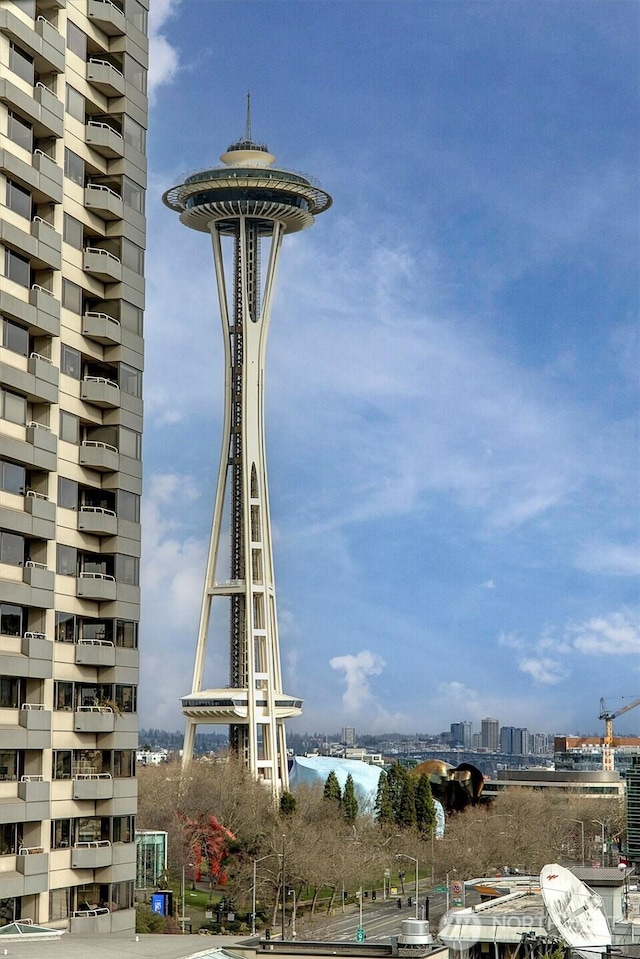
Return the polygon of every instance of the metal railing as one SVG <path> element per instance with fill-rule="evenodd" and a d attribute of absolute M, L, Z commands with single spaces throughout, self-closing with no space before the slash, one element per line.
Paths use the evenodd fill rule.
<path fill-rule="evenodd" d="M 106 123 L 98 121 L 88 121 L 87 126 L 99 129 L 104 129 L 109 131 L 114 134 L 117 138 L 123 139 L 123 135 L 113 127 Z"/>
<path fill-rule="evenodd" d="M 24 564 L 25 568 L 30 568 L 44 570 L 48 570 L 48 566 L 46 564 L 35 562 L 31 560 L 27 560 Z"/>
<path fill-rule="evenodd" d="M 25 492 L 24 497 L 41 499 L 45 501 L 49 501 L 50 499 L 48 495 L 39 492 L 28 488 Z"/>
<path fill-rule="evenodd" d="M 111 63 L 103 59 L 94 58 L 90 58 L 87 62 L 89 64 L 94 64 L 102 66 L 107 66 L 115 73 L 120 77 L 124 79 L 124 74 L 117 68 Z"/>
<path fill-rule="evenodd" d="M 122 262 L 119 257 L 107 250 L 99 248 L 86 247 L 83 252 L 86 254 L 96 254 L 107 257 L 114 260 L 119 264 Z"/>
<path fill-rule="evenodd" d="M 52 359 L 36 352 L 32 351 L 30 354 L 30 359 L 38 359 L 50 365 L 53 365 Z M 46 221 L 41 221 L 44 222 Z"/>
<path fill-rule="evenodd" d="M 43 775 L 22 775 L 20 779 L 21 782 L 45 782 Z"/>
<path fill-rule="evenodd" d="M 102 580 L 106 581 L 115 582 L 115 577 L 109 574 L 89 572 L 81 571 L 79 574 L 79 578 L 86 579 Z"/>
<path fill-rule="evenodd" d="M 79 840 L 74 844 L 74 848 L 78 849 L 79 848 L 110 848 L 112 843 L 108 840 Z"/>
<path fill-rule="evenodd" d="M 38 284 L 32 284 L 31 289 L 34 290 L 39 291 L 53 298 L 54 296 L 53 292 L 49 290 Z M 38 154 L 46 156 L 54 162 L 54 160 L 41 150 L 36 150 L 34 155 Z"/>
<path fill-rule="evenodd" d="M 44 430 L 50 433 L 52 432 L 51 427 L 37 422 L 32 420 L 27 423 L 27 428 L 35 428 Z"/>
<path fill-rule="evenodd" d="M 92 506 L 87 505 L 85 506 L 80 506 L 79 512 L 101 514 L 115 517 L 116 515 L 115 511 L 107 508 L 102 507 Z"/>
<path fill-rule="evenodd" d="M 106 377 L 97 376 L 89 375 L 84 375 L 84 382 L 91 382 L 102 383 L 113 387 L 119 390 L 119 384 L 112 380 Z"/>
<path fill-rule="evenodd" d="M 28 631 L 24 633 L 24 638 L 29 639 L 39 639 L 46 640 L 47 636 L 45 633 L 41 632 L 32 631 Z"/>
<path fill-rule="evenodd" d="M 100 780 L 111 780 L 112 778 L 111 773 L 100 773 L 78 772 L 74 772 L 73 778 L 77 780 L 89 781 Z"/>
<path fill-rule="evenodd" d="M 120 321 L 114 317 L 110 315 L 103 312 L 93 311 L 88 311 L 84 313 L 84 317 L 89 317 L 104 320 L 112 323 L 120 327 Z"/>
<path fill-rule="evenodd" d="M 76 645 L 92 646 L 96 646 L 114 648 L 114 644 L 111 640 L 95 639 L 79 639 Z"/>
<path fill-rule="evenodd" d="M 81 446 L 91 448 L 100 448 L 111 451 L 115 453 L 119 453 L 118 448 L 110 444 L 100 441 L 90 441 L 86 440 L 81 442 Z"/>
<path fill-rule="evenodd" d="M 19 707 L 23 710 L 40 711 L 45 711 L 45 704 L 41 703 L 33 703 L 25 702 Z"/>

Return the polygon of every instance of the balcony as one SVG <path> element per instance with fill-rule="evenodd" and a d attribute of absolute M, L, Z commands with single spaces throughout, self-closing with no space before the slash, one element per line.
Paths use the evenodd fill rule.
<path fill-rule="evenodd" d="M 39 71 L 42 67 L 42 72 L 46 72 L 46 64 L 51 65 L 54 71 L 60 73 L 64 72 L 65 56 L 65 39 L 55 27 L 46 18 L 38 16 L 35 23 L 35 32 L 42 40 L 40 54 L 45 61 L 45 65 L 39 62 L 40 57 L 36 58 Z"/>
<path fill-rule="evenodd" d="M 55 525 L 56 513 L 56 503 L 50 500 L 46 495 L 33 490 L 26 490 L 24 505 L 25 512 L 31 515 L 34 521 L 38 521 L 38 529 L 42 528 L 43 524 L 50 525 Z M 36 530 L 36 525 L 34 522 L 32 535 L 38 538 L 49 539 L 54 536 L 43 535 Z"/>
<path fill-rule="evenodd" d="M 93 276 L 104 282 L 122 282 L 122 263 L 120 259 L 109 251 L 99 248 L 88 247 L 84 249 L 83 266 L 83 270 Z"/>
<path fill-rule="evenodd" d="M 112 510 L 101 507 L 87 506 L 80 506 L 78 513 L 78 531 L 88 533 L 99 536 L 112 536 L 117 534 L 117 518 L 116 513 Z"/>
<path fill-rule="evenodd" d="M 121 134 L 107 123 L 96 121 L 89 121 L 86 125 L 86 143 L 102 156 L 108 159 L 120 158 L 124 157 L 125 145 L 124 139 Z"/>
<path fill-rule="evenodd" d="M 94 441 L 85 441 L 80 445 L 79 460 L 80 465 L 101 472 L 117 472 L 119 468 L 119 451 L 114 447 L 105 443 Z"/>
<path fill-rule="evenodd" d="M 119 220 L 123 218 L 124 212 L 124 204 L 123 199 L 119 194 L 107 187 L 101 184 L 89 184 L 85 187 L 84 198 L 84 202 L 85 208 L 96 213 L 106 220 Z"/>
<path fill-rule="evenodd" d="M 21 780 L 18 784 L 18 795 L 20 799 L 29 804 L 36 803 L 41 803 L 48 804 L 50 800 L 51 783 L 44 780 L 42 776 L 22 776 Z M 40 818 L 49 818 L 46 814 Z M 35 818 L 30 816 L 30 819 Z"/>
<path fill-rule="evenodd" d="M 81 400 L 102 408 L 120 408 L 120 390 L 118 384 L 108 378 L 96 376 L 85 376 L 81 386 Z"/>
<path fill-rule="evenodd" d="M 37 138 L 51 136 L 60 138 L 63 134 L 63 128 L 64 106 L 61 100 L 47 87 L 43 83 L 39 82 L 34 86 L 33 97 L 34 102 L 39 105 L 39 114 L 35 120 L 33 128 Z"/>
<path fill-rule="evenodd" d="M 33 451 L 31 462 L 34 467 L 47 471 L 52 471 L 56 469 L 57 459 L 57 437 L 47 426 L 31 421 L 26 428 L 26 442 L 32 445 Z"/>
<path fill-rule="evenodd" d="M 121 345 L 122 333 L 120 322 L 116 319 L 108 314 L 101 312 L 86 312 L 82 318 L 82 334 L 88 338 L 103 345 Z"/>
<path fill-rule="evenodd" d="M 88 13 L 89 20 L 94 22 L 102 32 L 110 36 L 125 35 L 126 20 L 123 11 L 110 0 L 89 0 Z"/>
<path fill-rule="evenodd" d="M 91 599 L 101 602 L 108 601 L 115 601 L 117 593 L 117 585 L 114 577 L 103 573 L 97 573 L 81 572 L 77 580 L 77 590 L 76 594 L 78 598 Z"/>
<path fill-rule="evenodd" d="M 109 62 L 101 59 L 93 58 L 87 62 L 87 81 L 108 97 L 119 97 L 124 95 L 125 91 L 125 79 L 123 73 Z"/>
<path fill-rule="evenodd" d="M 16 861 L 17 871 L 25 877 L 24 890 L 25 895 L 47 890 L 49 855 L 43 851 L 42 847 L 20 847 Z"/>
<path fill-rule="evenodd" d="M 75 664 L 101 668 L 110 667 L 114 667 L 116 662 L 116 651 L 113 643 L 106 640 L 80 640 L 75 647 Z"/>
<path fill-rule="evenodd" d="M 53 591 L 55 584 L 55 573 L 44 564 L 28 560 L 25 564 L 23 571 L 23 583 L 35 589 Z"/>
<path fill-rule="evenodd" d="M 58 336 L 60 331 L 60 301 L 55 298 L 51 292 L 34 283 L 29 293 L 29 304 L 36 309 L 36 317 L 30 325 L 34 328 L 34 332 L 43 333 L 47 335 Z"/>
<path fill-rule="evenodd" d="M 112 914 L 108 908 L 96 908 L 98 909 L 76 911 L 72 913 L 69 931 L 71 935 L 82 937 L 92 937 L 97 935 L 106 936 L 112 932 Z M 90 2 L 96 2 L 96 0 L 90 0 Z"/>
<path fill-rule="evenodd" d="M 79 706 L 75 713 L 74 720 L 74 731 L 98 734 L 96 733 L 109 733 L 114 731 L 115 719 L 115 715 L 111 707 L 105 706 Z"/>
<path fill-rule="evenodd" d="M 111 843 L 107 840 L 98 840 L 96 841 L 81 841 L 76 843 L 72 849 L 71 862 L 72 869 L 92 869 L 101 868 L 112 865 L 112 848 Z"/>
<path fill-rule="evenodd" d="M 113 798 L 113 779 L 109 773 L 76 773 L 73 780 L 73 800 L 88 800 L 92 801 L 105 800 L 109 800 Z"/>
<path fill-rule="evenodd" d="M 32 266 L 37 269 L 45 269 L 50 268 L 56 270 L 61 269 L 61 254 L 62 242 L 60 234 L 55 230 L 54 226 L 39 216 L 35 216 L 31 224 L 31 234 L 38 242 L 36 255 L 32 259 Z"/>

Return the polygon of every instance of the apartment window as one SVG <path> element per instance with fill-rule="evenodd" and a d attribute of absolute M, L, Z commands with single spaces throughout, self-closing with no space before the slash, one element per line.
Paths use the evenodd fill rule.
<path fill-rule="evenodd" d="M 141 64 L 128 54 L 125 54 L 124 65 L 124 75 L 127 82 L 132 84 L 138 91 L 145 95 L 147 92 L 147 70 Z"/>
<path fill-rule="evenodd" d="M 114 778 L 132 778 L 135 774 L 135 751 L 131 750 L 114 750 L 113 755 L 113 771 L 112 773 Z"/>
<path fill-rule="evenodd" d="M 84 61 L 87 59 L 87 36 L 78 26 L 69 19 L 67 22 L 67 45 L 69 50 L 74 53 Z"/>
<path fill-rule="evenodd" d="M 115 567 L 116 571 L 115 576 L 116 581 L 123 584 L 137 586 L 139 585 L 139 559 L 136 557 L 128 556 L 124 554 L 117 554 L 116 557 Z"/>
<path fill-rule="evenodd" d="M 0 461 L 0 488 L 5 492 L 21 495 L 25 493 L 26 483 L 26 468 L 20 465 L 6 461 Z"/>
<path fill-rule="evenodd" d="M 17 780 L 19 772 L 23 764 L 23 756 L 16 750 L 2 750 L 0 753 L 0 781 L 13 781 Z"/>
<path fill-rule="evenodd" d="M 140 309 L 123 300 L 120 305 L 120 320 L 122 328 L 134 333 L 138 335 L 142 335 L 143 327 L 143 311 Z"/>
<path fill-rule="evenodd" d="M 123 712 L 135 713 L 137 710 L 137 687 L 128 685 L 115 685 L 115 702 L 117 707 Z"/>
<path fill-rule="evenodd" d="M 34 60 L 30 55 L 11 41 L 9 51 L 9 68 L 22 79 L 33 86 L 34 82 Z"/>
<path fill-rule="evenodd" d="M 136 649 L 138 646 L 138 623 L 130 621 L 116 620 L 116 627 L 115 643 L 117 647 Z"/>
<path fill-rule="evenodd" d="M 142 394 L 142 375 L 141 371 L 135 369 L 121 362 L 119 373 L 119 384 L 120 388 L 123 392 L 140 398 Z"/>
<path fill-rule="evenodd" d="M 72 840 L 72 819 L 60 819 L 58 820 L 52 820 L 51 827 L 51 848 L 54 849 L 70 847 Z"/>
<path fill-rule="evenodd" d="M 26 258 L 19 255 L 9 248 L 5 248 L 5 276 L 14 282 L 24 287 L 29 288 L 31 284 L 31 270 L 30 261 Z"/>
<path fill-rule="evenodd" d="M 25 357 L 29 355 L 29 335 L 27 330 L 19 324 L 4 317 L 2 325 L 2 345 L 9 350 Z"/>
<path fill-rule="evenodd" d="M 70 902 L 71 887 L 63 887 L 65 888 L 51 889 L 49 893 L 49 921 L 53 921 L 67 918 L 71 915 Z"/>
<path fill-rule="evenodd" d="M 8 677 L 0 676 L 0 708 L 19 708 L 22 700 L 21 690 L 22 681 L 16 677 Z"/>
<path fill-rule="evenodd" d="M 109 840 L 109 819 L 106 817 L 82 817 L 77 820 L 77 841 L 85 841 L 93 842 Z"/>
<path fill-rule="evenodd" d="M 112 621 L 92 620 L 83 620 L 81 624 L 81 638 L 85 641 L 112 641 L 113 627 Z"/>
<path fill-rule="evenodd" d="M 61 363 L 60 368 L 61 372 L 76 379 L 81 379 L 81 356 L 80 352 L 62 343 L 61 350 Z"/>
<path fill-rule="evenodd" d="M 62 306 L 70 311 L 78 314 L 82 313 L 82 288 L 66 279 L 63 279 L 62 290 Z"/>
<path fill-rule="evenodd" d="M 144 214 L 145 206 L 145 192 L 143 188 L 128 177 L 123 176 L 121 188 L 124 204 L 139 213 Z"/>
<path fill-rule="evenodd" d="M 74 690 L 72 682 L 64 681 L 56 681 L 54 684 L 54 710 L 69 711 L 73 710 L 73 698 Z"/>
<path fill-rule="evenodd" d="M 76 636 L 76 619 L 74 614 L 62 612 L 56 612 L 55 635 L 55 640 L 61 642 L 74 643 Z"/>
<path fill-rule="evenodd" d="M 25 397 L 18 395 L 6 390 L 0 390 L 0 417 L 17 424 L 22 425 L 26 424 L 27 403 Z"/>
<path fill-rule="evenodd" d="M 25 15 L 30 17 L 31 19 L 35 19 L 36 13 L 36 0 L 13 0 L 14 4 L 25 13 Z"/>
<path fill-rule="evenodd" d="M 31 195 L 30 191 L 12 180 L 7 179 L 6 184 L 6 206 L 14 212 L 28 219 L 31 219 L 32 206 Z"/>
<path fill-rule="evenodd" d="M 115 843 L 129 843 L 135 841 L 135 817 L 130 815 L 128 816 L 117 816 L 113 818 L 112 829 L 112 841 Z"/>
<path fill-rule="evenodd" d="M 26 623 L 26 612 L 22 607 L 4 603 L 0 605 L 0 634 L 7 636 L 22 636 L 24 627 Z"/>
<path fill-rule="evenodd" d="M 119 434 L 119 449 L 120 453 L 131 458 L 141 460 L 141 434 L 124 427 L 120 427 Z"/>
<path fill-rule="evenodd" d="M 31 124 L 13 111 L 9 109 L 8 113 L 7 132 L 8 137 L 16 144 L 30 152 L 33 150 L 33 130 Z"/>
<path fill-rule="evenodd" d="M 63 219 L 63 238 L 66 243 L 80 250 L 83 250 L 83 244 L 84 228 L 82 222 L 65 212 Z"/>
<path fill-rule="evenodd" d="M 66 88 L 66 112 L 81 123 L 85 123 L 85 115 L 86 111 L 85 102 L 85 98 L 81 93 L 67 83 Z"/>
<path fill-rule="evenodd" d="M 144 272 L 144 253 L 143 249 L 124 237 L 121 242 L 121 257 L 123 265 L 134 272 L 142 275 Z"/>
<path fill-rule="evenodd" d="M 18 824 L 14 823 L 0 823 L 0 856 L 13 855 L 17 854 L 18 832 Z"/>
<path fill-rule="evenodd" d="M 78 417 L 65 411 L 60 411 L 59 428 L 60 439 L 73 444 L 78 445 L 80 436 L 80 421 Z"/>
<path fill-rule="evenodd" d="M 130 521 L 136 523 L 140 523 L 140 496 L 125 490 L 119 490 L 117 497 L 117 512 L 118 518 Z"/>
<path fill-rule="evenodd" d="M 54 750 L 52 757 L 52 780 L 66 780 L 71 779 L 72 767 L 72 755 L 71 750 Z"/>
<path fill-rule="evenodd" d="M 148 11 L 136 0 L 126 0 L 126 18 L 138 29 L 146 34 L 147 29 Z"/>
<path fill-rule="evenodd" d="M 123 133 L 125 143 L 131 146 L 139 152 L 144 154 L 146 147 L 146 130 L 138 123 L 130 117 L 126 115 L 124 116 Z"/>
<path fill-rule="evenodd" d="M 84 184 L 85 173 L 84 168 L 84 160 L 68 148 L 65 148 L 64 165 L 64 171 L 66 176 L 83 187 Z"/>
<path fill-rule="evenodd" d="M 76 510 L 78 506 L 78 482 L 61 476 L 58 479 L 58 497 L 57 501 L 59 506 L 63 508 Z"/>
<path fill-rule="evenodd" d="M 4 530 L 0 532 L 0 563 L 16 566 L 22 566 L 24 562 L 25 550 L 25 540 L 23 536 Z"/>
<path fill-rule="evenodd" d="M 72 547 L 61 544 L 57 544 L 56 569 L 57 573 L 61 575 L 76 576 L 77 572 L 77 549 Z"/>

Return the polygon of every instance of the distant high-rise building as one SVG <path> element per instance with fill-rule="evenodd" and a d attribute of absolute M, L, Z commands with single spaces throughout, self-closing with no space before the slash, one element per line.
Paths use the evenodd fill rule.
<path fill-rule="evenodd" d="M 500 752 L 509 755 L 514 754 L 514 737 L 515 729 L 511 726 L 502 726 L 500 729 L 500 747 L 499 745 Z"/>
<path fill-rule="evenodd" d="M 191 691 L 181 702 L 187 721 L 182 761 L 187 765 L 192 759 L 196 727 L 200 723 L 229 723 L 230 746 L 255 777 L 262 780 L 275 797 L 289 786 L 284 719 L 301 714 L 302 702 L 282 690 L 275 582 L 266 465 L 264 409 L 265 357 L 276 273 L 284 236 L 305 229 L 331 205 L 331 196 L 305 177 L 273 166 L 276 158 L 252 138 L 249 105 L 245 135 L 221 156 L 222 166 L 197 172 L 164 194 L 164 203 L 179 214 L 182 224 L 211 236 L 221 318 L 226 371 L 222 444 Z M 227 639 L 230 662 L 228 682 L 203 690 L 206 649 L 214 599 L 216 612 L 230 624 Z M 224 562 L 221 545 L 229 560 Z"/>
<path fill-rule="evenodd" d="M 493 751 L 499 750 L 499 720 L 491 718 L 486 718 L 481 721 L 481 747 Z"/>
<path fill-rule="evenodd" d="M 356 733 L 355 727 L 346 726 L 342 728 L 341 737 L 341 741 L 345 746 L 350 747 L 356 746 L 357 742 Z"/>
<path fill-rule="evenodd" d="M 472 746 L 473 724 L 468 721 L 462 721 L 460 722 L 452 723 L 450 727 L 450 733 L 452 741 L 454 744 L 468 748 Z"/>
<path fill-rule="evenodd" d="M 0 773 L 0 926 L 16 918 L 45 923 L 82 935 L 134 932 L 135 838 L 140 527 L 147 94 L 147 0 L 0 0 Z"/>
<path fill-rule="evenodd" d="M 630 768 L 626 771 L 626 782 L 627 842 L 627 855 L 630 863 L 634 864 L 638 873 L 640 869 L 640 755 L 636 755 L 632 759 Z"/>

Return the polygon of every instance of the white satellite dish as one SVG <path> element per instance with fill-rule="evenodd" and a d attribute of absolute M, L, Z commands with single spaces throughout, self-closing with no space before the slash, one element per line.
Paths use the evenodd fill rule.
<path fill-rule="evenodd" d="M 569 870 L 557 864 L 550 864 L 543 867 L 540 876 L 540 884 L 543 899 L 550 917 L 560 934 L 571 948 L 585 959 L 595 959 L 598 952 L 603 952 L 613 943 L 608 922 L 603 910 L 601 898 L 581 881 Z"/>

